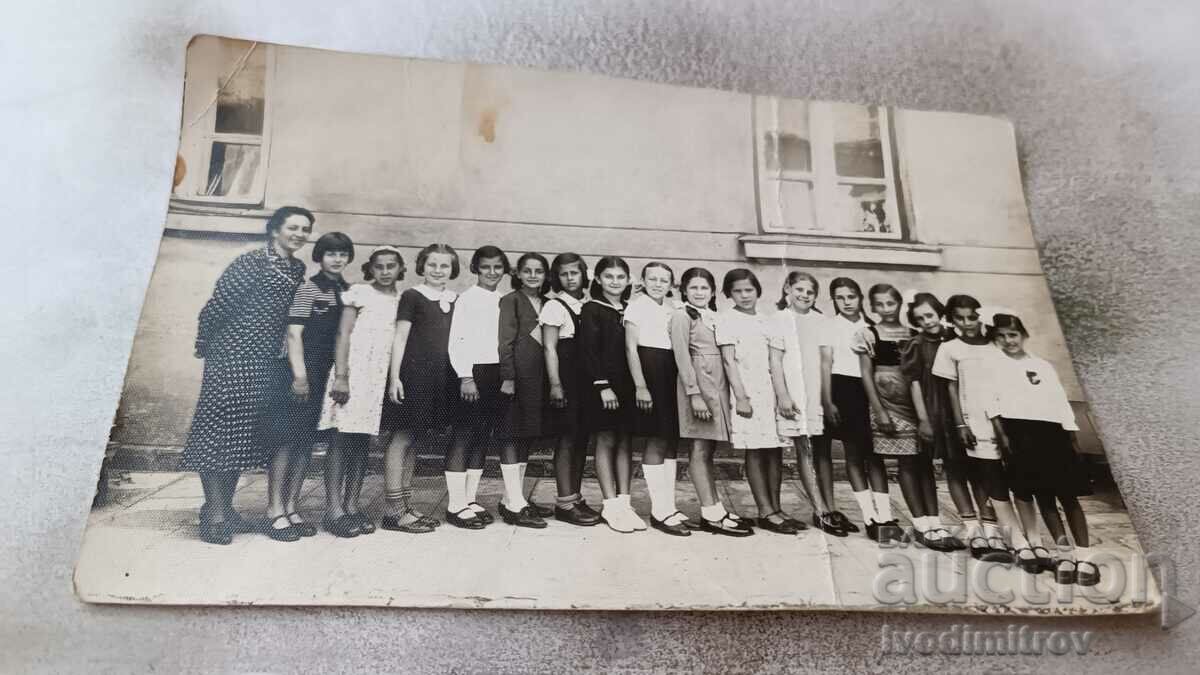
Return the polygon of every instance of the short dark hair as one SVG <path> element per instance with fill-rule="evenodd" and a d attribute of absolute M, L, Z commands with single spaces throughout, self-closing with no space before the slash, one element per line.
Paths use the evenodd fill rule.
<path fill-rule="evenodd" d="M 929 305 L 940 318 L 946 316 L 946 307 L 940 302 L 936 296 L 931 293 L 925 292 L 919 292 L 914 297 L 912 301 L 908 303 L 907 316 L 910 325 L 916 326 L 916 321 L 914 313 L 916 308 L 922 305 Z"/>
<path fill-rule="evenodd" d="M 416 261 L 416 274 L 423 276 L 425 269 L 425 264 L 429 256 L 433 254 L 447 254 L 451 256 L 452 260 L 452 269 L 450 279 L 456 279 L 459 275 L 461 271 L 459 257 L 456 251 L 449 245 L 443 243 L 429 244 L 419 252 Z"/>
<path fill-rule="evenodd" d="M 903 305 L 903 296 L 897 288 L 891 284 L 885 283 L 877 283 L 870 287 L 866 298 L 873 304 L 873 298 L 879 294 L 886 294 L 890 296 L 896 301 L 898 305 Z"/>
<path fill-rule="evenodd" d="M 588 266 L 581 256 L 572 252 L 565 252 L 556 256 L 551 264 L 549 273 L 551 288 L 556 292 L 566 292 L 563 287 L 559 278 L 563 267 L 573 264 L 578 264 L 582 274 L 580 290 L 585 291 L 589 285 Z"/>
<path fill-rule="evenodd" d="M 551 285 L 548 278 L 550 267 L 549 263 L 545 257 L 539 253 L 533 252 L 527 252 L 520 256 L 513 271 L 511 278 L 511 282 L 513 290 L 519 290 L 524 285 L 519 278 L 519 273 L 527 261 L 534 260 L 540 262 L 545 272 L 542 284 L 539 290 L 539 295 L 545 295 L 549 292 Z"/>
<path fill-rule="evenodd" d="M 760 298 L 762 295 L 762 289 L 761 284 L 754 272 L 746 268 L 734 268 L 727 272 L 723 278 L 722 289 L 723 295 L 728 298 L 732 298 L 732 287 L 737 281 L 749 280 Z"/>
<path fill-rule="evenodd" d="M 330 232 L 321 236 L 315 243 L 312 254 L 312 261 L 320 263 L 326 253 L 333 252 L 344 252 L 348 254 L 349 258 L 348 262 L 352 262 L 355 256 L 354 245 L 350 237 L 343 233 L 339 232 Z"/>
<path fill-rule="evenodd" d="M 715 278 L 709 270 L 701 267 L 692 267 L 684 271 L 680 278 L 679 287 L 681 296 L 686 303 L 687 299 L 687 294 L 686 290 L 691 280 L 698 277 L 706 280 L 710 287 L 711 293 L 708 308 L 714 311 L 716 310 L 716 290 Z"/>
<path fill-rule="evenodd" d="M 397 257 L 400 269 L 397 277 L 397 281 L 403 280 L 405 275 L 405 262 L 402 255 L 399 252 L 391 250 L 375 250 L 369 257 L 367 261 L 363 263 L 361 267 L 365 281 L 372 281 L 374 278 L 371 271 L 371 267 L 376 258 L 383 255 L 393 255 Z"/>
<path fill-rule="evenodd" d="M 270 217 L 267 221 L 265 229 L 267 235 L 270 235 L 281 228 L 289 216 L 296 215 L 301 215 L 308 219 L 310 225 L 315 224 L 315 217 L 313 213 L 305 208 L 297 206 L 284 206 L 277 209 Z"/>
<path fill-rule="evenodd" d="M 603 256 L 596 264 L 594 271 L 594 276 L 590 284 L 589 290 L 591 297 L 597 300 L 604 300 L 604 294 L 602 286 L 598 280 L 601 274 L 608 269 L 613 267 L 617 267 L 621 269 L 630 277 L 630 269 L 627 262 L 622 258 L 618 256 Z M 632 294 L 632 278 L 621 296 L 621 302 L 627 302 Z"/>
<path fill-rule="evenodd" d="M 837 290 L 841 288 L 847 288 L 853 291 L 859 297 L 859 301 L 858 305 L 860 314 L 865 323 L 872 326 L 875 322 L 868 316 L 864 310 L 864 295 L 859 285 L 854 279 L 847 277 L 837 277 L 830 282 L 829 291 L 830 298 L 833 302 L 834 306 L 834 317 L 842 314 L 838 308 L 835 295 Z"/>
<path fill-rule="evenodd" d="M 504 273 L 509 274 L 512 270 L 511 264 L 506 254 L 498 247 L 490 244 L 479 247 L 473 254 L 469 266 L 469 271 L 474 274 L 479 274 L 479 264 L 484 259 L 497 258 L 501 258 L 504 268 Z"/>
<path fill-rule="evenodd" d="M 948 299 L 945 307 L 946 313 L 952 315 L 958 308 L 967 308 L 972 310 L 978 312 L 982 305 L 977 299 L 970 295 L 964 294 L 955 294 Z"/>
<path fill-rule="evenodd" d="M 1018 316 L 1006 313 L 996 313 L 993 318 L 993 324 L 989 330 L 987 335 L 988 339 L 994 339 L 1000 329 L 1014 329 L 1028 339 L 1029 334 L 1022 321 Z"/>

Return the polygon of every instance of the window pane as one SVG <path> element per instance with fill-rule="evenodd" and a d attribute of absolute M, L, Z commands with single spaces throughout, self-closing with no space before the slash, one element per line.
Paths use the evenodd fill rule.
<path fill-rule="evenodd" d="M 261 159 L 261 146 L 254 145 L 213 142 L 212 152 L 205 194 L 209 196 L 229 196 L 234 197 L 250 195 Z"/>
<path fill-rule="evenodd" d="M 836 170 L 838 175 L 845 177 L 885 178 L 878 109 L 874 106 L 864 106 L 848 104 L 832 104 L 835 134 L 834 143 Z"/>
<path fill-rule="evenodd" d="M 766 201 L 763 205 L 764 212 L 768 214 L 778 214 L 779 222 L 772 223 L 772 228 L 793 231 L 809 231 L 815 229 L 816 225 L 812 183 L 807 181 L 770 181 L 764 184 L 768 191 L 762 198 Z"/>
<path fill-rule="evenodd" d="M 834 212 L 838 221 L 832 225 L 837 231 L 847 233 L 865 233 L 896 234 L 895 225 L 887 219 L 887 195 L 884 187 L 877 185 L 861 185 L 839 184 L 835 193 L 835 205 Z"/>
<path fill-rule="evenodd" d="M 812 158 L 808 106 L 806 102 L 787 99 L 772 99 L 770 106 L 764 135 L 765 161 L 766 169 L 771 172 L 788 171 L 812 172 Z"/>
<path fill-rule="evenodd" d="M 222 65 L 220 71 L 219 91 L 217 95 L 215 131 L 219 133 L 232 133 L 261 135 L 263 130 L 266 62 L 266 48 L 251 42 L 241 41 L 221 41 Z"/>

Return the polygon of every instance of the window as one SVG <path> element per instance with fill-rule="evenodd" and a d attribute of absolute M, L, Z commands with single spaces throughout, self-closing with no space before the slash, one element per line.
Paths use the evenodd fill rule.
<path fill-rule="evenodd" d="M 269 118 L 267 108 L 270 74 L 273 68 L 273 55 L 269 46 L 253 42 L 200 36 L 189 46 L 188 71 L 186 75 L 180 152 L 173 196 L 180 200 L 247 206 L 259 205 L 263 202 L 269 133 Z"/>
<path fill-rule="evenodd" d="M 759 200 L 764 231 L 770 232 L 896 240 L 903 238 L 897 207 L 887 109 L 882 107 L 755 97 Z"/>

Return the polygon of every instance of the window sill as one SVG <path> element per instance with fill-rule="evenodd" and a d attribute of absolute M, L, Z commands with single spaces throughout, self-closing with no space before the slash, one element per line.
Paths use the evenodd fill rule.
<path fill-rule="evenodd" d="M 888 241 L 794 234 L 755 234 L 739 236 L 746 258 L 789 260 L 862 266 L 931 269 L 941 268 L 943 261 L 941 247 L 889 240 Z"/>

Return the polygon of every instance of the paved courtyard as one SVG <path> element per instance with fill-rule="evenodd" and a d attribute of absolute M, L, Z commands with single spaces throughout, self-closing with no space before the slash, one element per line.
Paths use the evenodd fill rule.
<path fill-rule="evenodd" d="M 1139 559 L 1141 549 L 1115 492 L 1084 499 L 1095 550 L 1117 564 L 1104 568 L 1104 581 L 1094 589 L 1055 585 L 1049 573 L 1033 577 L 1013 567 L 973 561 L 968 553 L 942 554 L 914 546 L 882 548 L 859 533 L 838 539 L 811 528 L 793 537 L 761 531 L 740 540 L 699 532 L 683 539 L 653 531 L 621 535 L 602 526 L 582 528 L 551 520 L 544 530 L 521 529 L 498 522 L 478 532 L 444 525 L 433 533 L 417 535 L 384 532 L 342 540 L 322 531 L 314 537 L 284 544 L 257 533 L 238 535 L 231 546 L 211 546 L 197 539 L 197 509 L 203 492 L 196 474 L 167 472 L 123 472 L 112 476 L 107 503 L 92 510 L 74 581 L 82 599 L 95 602 L 183 604 L 274 604 L 573 609 L 875 609 L 888 606 L 907 611 L 1043 614 L 1150 611 L 1158 604 L 1158 593 Z M 264 519 L 266 475 L 255 473 L 243 476 L 234 504 L 248 518 Z M 440 477 L 419 477 L 416 491 L 426 512 L 440 516 L 446 507 Z M 745 517 L 756 513 L 744 481 L 722 481 L 726 501 Z M 319 524 L 323 502 L 322 482 L 310 478 L 300 510 L 306 519 Z M 807 520 L 812 514 L 796 482 L 787 479 L 784 486 L 784 510 Z M 363 492 L 370 513 L 379 514 L 382 506 L 382 477 L 372 475 Z M 680 480 L 678 504 L 695 520 L 700 516 L 690 482 Z M 479 502 L 493 508 L 502 490 L 499 478 L 484 477 Z M 529 479 L 535 501 L 553 504 L 553 480 Z M 853 518 L 857 512 L 847 483 L 837 482 L 837 506 Z M 634 482 L 634 507 L 643 515 L 650 511 L 643 482 Z M 940 494 L 944 523 L 957 522 L 943 484 Z M 594 505 L 601 503 L 598 485 L 588 478 L 583 494 Z M 895 487 L 892 505 L 901 521 L 907 516 Z"/>

